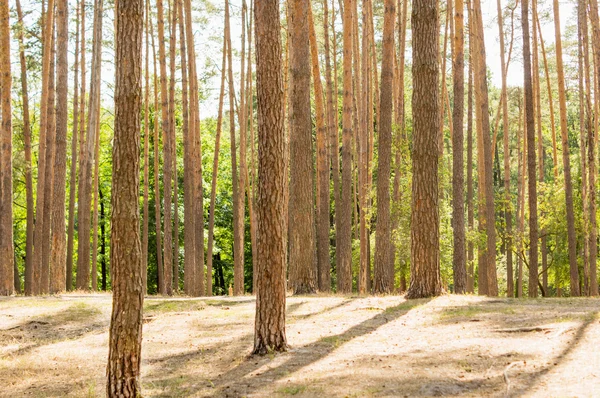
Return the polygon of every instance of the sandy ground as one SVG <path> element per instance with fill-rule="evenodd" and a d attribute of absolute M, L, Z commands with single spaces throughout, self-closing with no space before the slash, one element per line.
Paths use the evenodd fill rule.
<path fill-rule="evenodd" d="M 402 297 L 315 297 L 288 297 L 287 330 L 290 352 L 263 357 L 248 357 L 252 344 L 254 301 L 253 297 L 197 299 L 147 298 L 145 304 L 142 379 L 144 397 L 366 397 L 455 396 L 600 397 L 600 299 L 552 299 L 528 300 L 494 299 L 469 296 L 446 296 L 430 300 L 407 301 Z M 103 397 L 111 297 L 99 294 L 36 298 L 0 299 L 0 397 Z"/>

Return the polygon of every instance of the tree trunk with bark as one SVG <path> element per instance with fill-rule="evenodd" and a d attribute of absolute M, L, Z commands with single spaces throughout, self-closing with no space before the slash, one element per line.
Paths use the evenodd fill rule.
<path fill-rule="evenodd" d="M 390 202 L 390 189 L 391 167 L 393 95 L 394 29 L 396 14 L 396 7 L 395 0 L 386 0 L 384 4 L 383 52 L 381 76 L 380 107 L 379 145 L 377 195 L 377 217 L 374 274 L 374 292 L 379 293 L 391 293 L 394 288 L 394 270 L 391 221 Z"/>
<path fill-rule="evenodd" d="M 109 352 L 107 370 L 107 397 L 134 397 L 141 396 L 140 373 L 142 337 L 142 318 L 144 294 L 143 286 L 139 221 L 139 170 L 141 95 L 143 15 L 144 14 L 143 0 L 133 0 L 119 3 L 116 19 L 115 129 L 113 153 L 111 237 L 111 252 L 113 299 L 113 304 L 109 337 Z"/>
<path fill-rule="evenodd" d="M 440 273 L 440 250 L 438 172 L 439 97 L 438 42 L 438 8 L 435 0 L 414 0 L 412 14 L 413 40 L 413 94 L 412 101 L 414 129 L 412 198 L 411 215 L 411 280 L 406 298 L 420 298 L 440 295 L 443 291 Z"/>
<path fill-rule="evenodd" d="M 257 288 L 255 330 L 253 354 L 263 355 L 275 351 L 285 351 L 287 347 L 285 330 L 286 280 L 286 255 L 285 222 L 286 216 L 284 204 L 285 198 L 285 182 L 287 175 L 285 159 L 284 124 L 285 119 L 283 89 L 279 3 L 277 0 L 265 0 L 256 2 L 255 9 L 257 95 L 258 105 L 258 167 L 257 220 L 258 284 Z"/>
<path fill-rule="evenodd" d="M 527 163 L 529 206 L 529 235 L 530 239 L 529 270 L 529 297 L 537 297 L 538 291 L 537 287 L 538 279 L 538 236 L 537 213 L 537 203 L 535 137 L 535 129 L 533 96 L 532 75 L 529 22 L 529 0 L 522 0 L 521 9 L 523 40 L 524 76 L 525 107 L 526 123 L 527 145 Z"/>
<path fill-rule="evenodd" d="M 14 290 L 14 263 L 12 201 L 12 110 L 11 98 L 12 82 L 10 50 L 10 27 L 8 2 L 3 0 L 0 4 L 0 113 L 2 117 L 0 127 L 0 296 L 10 296 Z"/>
<path fill-rule="evenodd" d="M 312 143 L 312 128 L 310 98 L 310 82 L 311 74 L 309 61 L 310 57 L 308 11 L 311 3 L 307 0 L 293 0 L 290 4 L 290 18 L 288 22 L 290 31 L 290 117 L 291 121 L 290 140 L 290 159 L 289 212 L 289 284 L 294 294 L 307 294 L 314 293 L 317 287 L 316 254 L 314 220 L 314 207 Z M 246 145 L 241 141 L 240 146 Z"/>

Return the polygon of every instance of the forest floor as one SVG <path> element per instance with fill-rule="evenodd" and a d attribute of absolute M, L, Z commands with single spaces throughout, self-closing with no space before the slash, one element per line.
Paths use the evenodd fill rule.
<path fill-rule="evenodd" d="M 600 396 L 600 299 L 555 299 L 521 300 L 448 295 L 434 299 L 406 301 L 403 297 L 349 297 L 339 296 L 287 297 L 287 336 L 290 347 L 289 352 L 263 357 L 249 357 L 253 342 L 254 300 L 251 296 L 195 299 L 151 298 L 145 299 L 142 375 L 143 394 L 149 397 L 392 397 L 415 396 L 531 396 L 545 397 Z M 111 305 L 111 297 L 105 294 L 84 295 L 72 294 L 55 297 L 0 299 L 0 397 L 85 397 L 104 396 L 104 379 Z"/>

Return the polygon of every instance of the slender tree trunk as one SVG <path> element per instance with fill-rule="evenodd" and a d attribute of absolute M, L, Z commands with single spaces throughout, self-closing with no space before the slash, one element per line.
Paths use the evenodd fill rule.
<path fill-rule="evenodd" d="M 471 234 L 474 230 L 474 202 L 473 167 L 473 83 L 472 60 L 471 47 L 469 53 L 468 82 L 467 105 L 467 209 L 468 229 Z M 472 239 L 469 239 L 467 247 L 467 293 L 474 293 L 474 244 Z M 467 7 L 470 8 L 468 4 L 469 0 L 467 0 Z"/>
<path fill-rule="evenodd" d="M 240 295 L 244 293 L 244 262 L 243 239 L 244 220 L 243 219 L 244 210 L 243 205 L 243 192 L 240 192 L 237 165 L 237 157 L 235 133 L 235 109 L 234 102 L 235 96 L 232 66 L 232 58 L 231 39 L 229 9 L 229 2 L 226 0 L 225 7 L 225 38 L 227 42 L 228 73 L 229 87 L 230 137 L 232 166 L 232 183 L 233 207 L 234 211 L 233 218 L 234 244 L 234 295 Z"/>
<path fill-rule="evenodd" d="M 173 180 L 173 253 L 171 277 L 172 279 L 172 288 L 175 292 L 179 290 L 179 214 L 177 163 L 176 128 L 175 115 L 175 69 L 177 10 L 177 0 L 169 0 L 169 17 L 170 39 L 169 53 L 170 61 L 169 98 L 169 123 L 171 146 L 172 174 Z"/>
<path fill-rule="evenodd" d="M 453 212 L 452 216 L 454 237 L 453 266 L 454 284 L 454 293 L 463 294 L 467 292 L 466 248 L 465 244 L 464 199 L 464 137 L 463 132 L 464 110 L 464 23 L 463 19 L 464 5 L 463 0 L 456 0 L 456 6 L 454 18 L 454 33 L 453 84 L 454 106 L 452 117 L 453 127 L 452 143 L 453 159 L 453 175 L 452 179 L 453 199 Z"/>
<path fill-rule="evenodd" d="M 316 210 L 317 214 L 316 223 L 317 271 L 317 288 L 319 291 L 328 290 L 323 288 L 329 279 L 329 216 L 329 186 L 328 147 L 327 143 L 328 135 L 328 128 L 325 111 L 323 88 L 319 66 L 318 47 L 312 10 L 310 6 L 308 12 L 310 35 L 309 34 L 312 66 L 312 72 L 315 100 L 317 134 L 316 138 L 317 144 L 317 181 Z"/>
<path fill-rule="evenodd" d="M 492 153 L 488 107 L 488 91 L 486 73 L 486 55 L 484 43 L 484 32 L 481 11 L 481 6 L 479 0 L 473 0 L 473 24 L 475 40 L 473 50 L 475 65 L 476 109 L 477 119 L 481 120 L 481 128 L 484 169 L 482 174 L 484 178 L 484 200 L 480 211 L 485 212 L 484 225 L 487 237 L 485 252 L 485 266 L 487 285 L 484 294 L 491 296 L 498 296 L 497 274 L 495 261 L 496 255 L 495 211 L 494 202 L 492 159 Z"/>
<path fill-rule="evenodd" d="M 381 124 L 378 128 L 379 134 L 378 178 L 377 187 L 377 216 L 376 239 L 374 273 L 374 290 L 378 293 L 392 293 L 394 286 L 394 274 L 393 249 L 391 240 L 390 205 L 390 194 L 392 131 L 393 93 L 394 30 L 396 7 L 395 0 L 386 0 L 384 4 L 383 51 L 381 77 L 380 118 Z"/>
<path fill-rule="evenodd" d="M 213 258 L 214 236 L 214 223 L 215 217 L 216 195 L 218 172 L 218 164 L 223 118 L 223 109 L 225 86 L 226 60 L 226 55 L 228 54 L 227 41 L 224 39 L 223 46 L 221 77 L 221 82 L 219 96 L 219 102 L 217 122 L 217 127 L 215 139 L 212 176 L 210 205 L 209 216 L 208 239 L 207 254 L 207 295 L 212 296 L 212 276 Z"/>
<path fill-rule="evenodd" d="M 525 103 L 527 146 L 527 162 L 529 205 L 529 231 L 530 243 L 529 266 L 529 297 L 537 297 L 538 291 L 537 287 L 538 279 L 538 236 L 537 213 L 536 165 L 535 150 L 535 128 L 533 104 L 532 70 L 529 32 L 529 0 L 522 0 L 521 13 L 522 18 L 523 41 L 524 73 Z"/>
<path fill-rule="evenodd" d="M 597 113 L 593 128 L 588 129 L 588 162 L 589 168 L 588 172 L 589 184 L 588 192 L 589 198 L 589 218 L 590 222 L 589 247 L 590 279 L 590 296 L 598 296 L 597 262 L 596 261 L 598 249 L 597 236 L 596 213 L 597 209 L 596 200 L 596 170 L 597 166 L 595 157 L 597 140 L 597 132 L 598 124 Z M 600 68 L 600 43 L 597 42 L 600 40 L 600 22 L 598 14 L 598 4 L 597 0 L 590 0 L 590 18 L 592 25 L 592 42 L 596 73 L 594 75 L 596 78 L 595 90 L 598 90 L 599 85 L 597 81 Z M 596 98 L 595 104 L 597 108 L 600 101 Z M 565 169 L 565 181 L 567 181 L 567 175 Z M 559 11 L 555 11 L 556 19 Z M 567 211 L 569 211 L 569 207 L 567 203 Z M 571 212 L 574 210 L 571 204 Z"/>
<path fill-rule="evenodd" d="M 343 21 L 343 109 L 342 158 L 342 190 L 338 209 L 336 204 L 336 215 L 339 210 L 339 223 L 336 223 L 337 289 L 339 293 L 349 293 L 352 289 L 351 246 L 351 224 L 352 220 L 351 197 L 352 172 L 351 168 L 352 158 L 351 146 L 352 138 L 352 78 L 353 36 L 353 14 L 354 0 L 344 0 Z"/>
<path fill-rule="evenodd" d="M 91 214 L 92 174 L 92 167 L 94 160 L 95 132 L 100 109 L 100 91 L 101 65 L 103 0 L 96 0 L 94 10 L 94 26 L 92 56 L 92 73 L 88 109 L 88 118 L 87 123 L 84 155 L 81 163 L 78 193 L 79 197 L 78 214 L 78 248 L 77 279 L 76 284 L 78 289 L 89 290 L 90 276 L 90 233 L 92 228 L 90 218 Z"/>
<path fill-rule="evenodd" d="M 51 221 L 51 252 L 49 286 L 49 293 L 57 293 L 65 290 L 66 254 L 65 210 L 66 190 L 67 137 L 68 121 L 68 0 L 58 0 L 57 5 L 56 23 L 57 27 L 57 73 L 56 126 L 55 146 L 53 195 Z"/>
<path fill-rule="evenodd" d="M 93 232 L 92 241 L 92 269 L 91 273 L 92 291 L 98 291 L 98 221 L 99 199 L 99 174 L 100 136 L 99 119 L 98 117 L 95 128 L 96 132 L 95 131 L 94 167 L 93 186 L 92 184 L 93 196 L 92 234 Z"/>
<path fill-rule="evenodd" d="M 157 8 L 157 24 L 159 48 L 160 76 L 161 125 L 161 129 L 163 134 L 163 201 L 164 223 L 163 254 L 162 286 L 160 286 L 159 293 L 166 295 L 172 295 L 172 268 L 173 260 L 172 212 L 172 168 L 173 164 L 172 155 L 171 129 L 169 117 L 169 94 L 167 84 L 167 76 L 166 57 L 164 27 L 164 13 L 163 0 L 157 0 L 156 4 Z"/>
<path fill-rule="evenodd" d="M 204 292 L 204 221 L 202 163 L 202 158 L 200 132 L 199 100 L 198 79 L 196 69 L 196 58 L 192 23 L 191 0 L 184 0 L 183 4 L 185 13 L 186 43 L 188 66 L 190 104 L 189 113 L 189 122 L 190 134 L 193 141 L 194 155 L 195 176 L 194 180 L 195 186 L 194 192 L 195 196 L 195 220 L 194 224 L 195 230 L 195 268 L 194 277 L 195 291 L 196 295 L 202 295 Z"/>
<path fill-rule="evenodd" d="M 143 291 L 144 294 L 147 294 L 148 251 L 149 231 L 149 189 L 150 185 L 149 176 L 149 145 L 150 129 L 149 125 L 150 121 L 149 114 L 150 78 L 149 62 L 150 56 L 149 35 L 150 5 L 150 1 L 145 1 L 145 43 L 144 92 L 144 146 L 143 153 L 144 159 L 143 182 L 143 199 L 142 218 L 143 222 L 142 227 L 142 238 L 141 243 Z"/>
<path fill-rule="evenodd" d="M 285 159 L 284 108 L 279 4 L 278 0 L 266 0 L 256 2 L 255 9 L 257 94 L 258 104 L 258 163 L 257 221 L 258 269 L 259 273 L 257 290 L 254 346 L 253 353 L 263 355 L 273 351 L 285 351 L 287 347 L 285 328 L 286 290 L 285 275 L 286 271 L 285 206 L 285 181 L 287 177 Z"/>
<path fill-rule="evenodd" d="M 195 293 L 195 273 L 196 269 L 195 264 L 195 207 L 194 203 L 195 199 L 195 169 L 194 150 L 193 143 L 190 132 L 190 110 L 188 84 L 187 53 L 185 31 L 185 24 L 183 10 L 183 5 L 181 0 L 176 0 L 179 2 L 177 11 L 179 19 L 180 39 L 181 72 L 182 82 L 182 105 L 184 160 L 184 245 L 185 252 L 184 263 L 184 293 L 192 297 Z"/>
<path fill-rule="evenodd" d="M 116 18 L 116 49 L 115 126 L 113 158 L 111 245 L 111 257 L 113 284 L 113 305 L 109 337 L 109 355 L 107 369 L 107 397 L 141 396 L 140 376 L 142 333 L 142 317 L 144 295 L 143 286 L 139 221 L 139 158 L 140 148 L 141 80 L 143 20 L 144 10 L 142 0 L 132 0 L 120 3 Z"/>
<path fill-rule="evenodd" d="M 36 188 L 36 218 L 34 234 L 33 269 L 33 275 L 32 282 L 25 294 L 36 295 L 40 293 L 41 284 L 43 235 L 43 219 L 45 187 L 46 151 L 46 142 L 48 110 L 48 86 L 50 74 L 50 66 L 52 51 L 47 51 L 51 47 L 54 25 L 46 22 L 49 20 L 53 21 L 54 17 L 54 0 L 48 0 L 48 11 L 44 14 L 42 25 L 43 56 L 42 63 L 42 83 L 40 105 L 40 124 L 38 154 L 38 178 Z M 2 37 L 8 37 L 6 34 Z"/>
<path fill-rule="evenodd" d="M 31 126 L 29 108 L 28 81 L 27 76 L 27 67 L 25 55 L 23 16 L 20 1 L 16 0 L 17 17 L 20 24 L 17 35 L 19 46 L 19 57 L 20 63 L 22 103 L 25 168 L 26 197 L 27 209 L 27 220 L 25 250 L 26 250 L 25 269 L 25 294 L 31 294 L 31 288 L 33 273 L 33 256 L 34 234 L 34 206 L 32 168 L 31 143 Z M 77 62 L 75 67 L 77 71 Z M 77 122 L 75 117 L 74 123 Z M 74 102 L 77 102 L 75 97 Z"/>
<path fill-rule="evenodd" d="M 518 247 L 518 255 L 517 298 L 523 297 L 523 268 L 524 246 L 524 218 L 525 200 L 526 158 L 527 154 L 526 141 L 526 126 L 523 121 L 523 114 L 524 108 L 523 99 L 523 92 L 520 95 L 517 142 L 518 167 L 517 174 L 519 176 L 517 202 L 517 225 Z"/>
<path fill-rule="evenodd" d="M 152 40 L 153 60 L 154 84 L 154 119 L 153 124 L 154 156 L 154 191 L 155 213 L 155 226 L 157 269 L 157 293 L 161 293 L 163 289 L 163 265 L 161 229 L 160 190 L 160 177 L 159 160 L 160 156 L 159 149 L 159 143 L 160 139 L 158 123 L 159 104 L 157 63 L 156 60 L 156 49 L 154 39 L 153 24 L 150 18 L 150 36 Z"/>
<path fill-rule="evenodd" d="M 406 297 L 413 298 L 429 297 L 440 295 L 443 290 L 440 273 L 439 222 L 438 163 L 439 107 L 438 24 L 439 18 L 437 4 L 432 0 L 414 0 L 412 14 L 413 40 L 413 96 L 412 100 L 413 118 L 413 169 L 411 223 L 411 281 Z"/>
<path fill-rule="evenodd" d="M 290 51 L 290 116 L 291 120 L 290 143 L 290 174 L 289 197 L 289 282 L 294 294 L 307 294 L 314 293 L 317 287 L 316 256 L 314 221 L 312 126 L 310 110 L 310 64 L 306 61 L 310 58 L 308 10 L 311 3 L 307 0 L 293 0 L 290 4 L 290 14 L 289 25 L 291 42 Z M 244 146 L 246 142 L 241 142 L 240 147 Z"/>
<path fill-rule="evenodd" d="M 14 260 L 12 202 L 12 114 L 11 98 L 12 82 L 10 51 L 10 27 L 8 2 L 3 0 L 0 4 L 0 108 L 2 119 L 0 126 L 0 296 L 10 296 L 14 290 Z"/>
<path fill-rule="evenodd" d="M 53 30 L 53 36 L 49 50 L 52 54 L 51 58 L 48 85 L 47 120 L 46 149 L 45 153 L 46 159 L 46 164 L 50 166 L 45 168 L 44 204 L 42 228 L 42 247 L 41 268 L 40 291 L 41 295 L 50 293 L 50 254 L 51 250 L 53 197 L 54 179 L 54 162 L 56 151 L 56 83 L 55 79 L 56 59 L 56 47 L 55 30 Z"/>
<path fill-rule="evenodd" d="M 507 66 L 505 62 L 505 48 L 503 18 L 503 12 L 501 0 L 497 0 L 498 24 L 500 43 L 500 51 L 502 82 L 502 117 L 503 135 L 504 167 L 504 194 L 505 240 L 507 272 L 507 297 L 514 297 L 513 265 L 512 252 L 512 223 L 510 181 L 510 158 L 509 137 L 510 129 L 508 119 L 508 96 L 506 80 L 507 76 Z"/>
<path fill-rule="evenodd" d="M 338 102 L 337 62 L 337 43 L 335 31 L 335 5 L 334 0 L 332 0 L 332 15 L 331 22 L 333 50 L 333 79 L 331 72 L 331 65 L 327 73 L 328 91 L 330 94 L 328 101 L 328 117 L 331 127 L 330 134 L 331 172 L 333 183 L 334 216 L 335 244 L 335 260 L 336 272 L 340 263 L 339 258 L 340 254 L 339 249 L 339 241 L 340 237 L 339 232 L 341 228 L 341 208 L 339 143 L 339 125 Z M 328 34 L 328 27 L 324 27 L 324 32 L 327 33 L 326 42 L 326 49 L 329 45 Z M 326 291 L 331 289 L 331 275 L 329 275 L 329 285 L 325 286 Z M 330 53 L 326 50 L 326 58 Z M 324 22 L 329 26 L 329 21 Z M 327 0 L 323 0 L 325 5 Z"/>

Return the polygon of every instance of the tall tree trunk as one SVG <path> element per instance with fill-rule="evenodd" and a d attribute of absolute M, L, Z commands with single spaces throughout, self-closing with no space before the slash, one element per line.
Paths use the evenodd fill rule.
<path fill-rule="evenodd" d="M 438 163 L 439 106 L 438 33 L 438 24 L 439 18 L 437 5 L 434 0 L 414 0 L 412 14 L 413 38 L 413 93 L 412 104 L 414 129 L 412 197 L 411 218 L 411 281 L 406 297 L 411 298 L 431 297 L 441 294 L 443 290 L 440 273 L 439 222 Z"/>
<path fill-rule="evenodd" d="M 19 24 L 20 24 L 17 35 L 19 46 L 19 57 L 20 63 L 22 103 L 25 168 L 27 215 L 26 239 L 25 246 L 26 253 L 25 266 L 25 294 L 31 294 L 31 288 L 33 273 L 34 218 L 35 220 L 34 207 L 32 168 L 31 145 L 31 128 L 29 108 L 27 69 L 25 54 L 23 15 L 19 0 L 17 0 L 16 5 L 17 15 Z M 75 95 L 74 103 L 77 103 Z M 77 71 L 77 62 L 75 67 Z M 74 122 L 76 126 L 76 117 Z M 74 86 L 77 87 L 77 82 Z"/>
<path fill-rule="evenodd" d="M 142 274 L 140 233 L 139 224 L 139 174 L 141 91 L 141 80 L 143 20 L 144 10 L 142 0 L 132 0 L 119 3 L 119 8 L 116 14 L 116 47 L 115 126 L 113 158 L 111 245 L 111 257 L 113 284 L 113 304 L 109 337 L 109 353 L 107 369 L 107 396 L 112 397 L 132 396 L 141 396 L 140 376 L 142 333 L 142 316 L 144 295 Z"/>
<path fill-rule="evenodd" d="M 316 210 L 317 214 L 316 221 L 317 272 L 317 289 L 321 291 L 329 289 L 323 289 L 329 279 L 329 270 L 330 266 L 329 261 L 329 200 L 330 196 L 329 191 L 328 141 L 328 127 L 326 118 L 323 89 L 320 70 L 319 66 L 318 47 L 313 17 L 312 6 L 308 10 L 310 36 L 309 34 L 312 66 L 312 72 L 315 100 L 317 134 L 316 138 L 317 144 L 317 181 Z"/>
<path fill-rule="evenodd" d="M 473 0 L 473 31 L 474 36 L 473 56 L 475 77 L 476 117 L 480 125 L 482 138 L 481 152 L 483 159 L 483 191 L 481 196 L 483 200 L 480 207 L 480 213 L 484 213 L 485 217 L 479 217 L 483 223 L 487 237 L 485 251 L 485 271 L 484 276 L 486 280 L 484 287 L 483 294 L 494 296 L 498 296 L 498 289 L 496 265 L 496 241 L 494 196 L 493 185 L 492 152 L 488 106 L 488 89 L 486 73 L 486 55 L 484 43 L 484 33 L 480 1 Z"/>
<path fill-rule="evenodd" d="M 597 262 L 596 261 L 598 249 L 597 236 L 596 213 L 597 209 L 596 202 L 596 167 L 595 157 L 597 138 L 597 132 L 598 124 L 596 115 L 594 128 L 588 129 L 588 162 L 589 168 L 588 172 L 589 184 L 588 192 L 589 198 L 589 218 L 590 222 L 589 247 L 590 279 L 590 289 L 589 294 L 592 296 L 598 296 Z M 592 39 L 594 59 L 596 83 L 595 90 L 598 90 L 598 73 L 600 70 L 600 43 L 597 42 L 600 40 L 600 22 L 598 12 L 598 4 L 597 0 L 590 0 L 590 17 L 593 32 Z M 596 96 L 595 104 L 597 108 L 600 102 Z M 565 181 L 567 181 L 567 175 L 565 170 Z M 569 211 L 569 207 L 567 203 L 567 211 Z M 571 204 L 571 212 L 574 210 Z"/>
<path fill-rule="evenodd" d="M 195 220 L 194 224 L 195 230 L 195 270 L 194 275 L 195 291 L 196 295 L 202 295 L 204 292 L 204 222 L 202 162 L 200 131 L 199 99 L 198 80 L 196 68 L 196 59 L 194 39 L 192 27 L 192 23 L 191 0 L 184 0 L 186 48 L 187 52 L 190 102 L 189 115 L 189 122 L 190 134 L 194 144 L 194 172 L 195 176 L 194 180 L 195 186 L 194 192 L 195 196 Z"/>
<path fill-rule="evenodd" d="M 94 160 L 95 132 L 100 109 L 100 92 L 102 37 L 103 0 L 95 0 L 94 13 L 94 25 L 92 55 L 92 73 L 90 85 L 90 89 L 84 154 L 81 159 L 81 163 L 78 193 L 79 197 L 78 214 L 78 249 L 77 278 L 76 285 L 78 289 L 89 290 L 90 276 L 90 244 L 91 218 L 92 170 Z"/>
<path fill-rule="evenodd" d="M 257 221 L 258 269 L 259 273 L 257 290 L 254 346 L 253 353 L 263 355 L 273 351 L 284 351 L 287 347 L 285 330 L 286 288 L 285 275 L 286 271 L 285 212 L 285 181 L 287 177 L 285 158 L 284 120 L 285 120 L 282 71 L 279 2 L 275 0 L 266 0 L 256 2 L 255 9 L 257 94 L 258 104 L 258 163 Z"/>
<path fill-rule="evenodd" d="M 56 109 L 55 105 L 56 99 L 56 83 L 55 79 L 56 55 L 56 47 L 55 30 L 53 30 L 53 35 L 50 48 L 48 49 L 52 54 L 51 58 L 48 84 L 47 119 L 46 149 L 45 153 L 46 159 L 46 164 L 50 166 L 45 168 L 44 203 L 42 229 L 42 248 L 41 267 L 40 294 L 48 294 L 50 289 L 50 253 L 51 249 L 52 219 L 52 209 L 54 181 L 54 162 L 56 150 Z"/>
<path fill-rule="evenodd" d="M 33 267 L 33 276 L 31 285 L 26 294 L 36 295 L 40 293 L 41 284 L 43 235 L 43 219 L 45 186 L 46 152 L 46 142 L 48 110 L 48 86 L 50 74 L 50 64 L 52 55 L 52 51 L 48 51 L 51 46 L 54 26 L 52 23 L 45 27 L 47 20 L 54 20 L 54 0 L 48 0 L 48 12 L 45 12 L 42 24 L 43 57 L 42 62 L 42 83 L 40 105 L 40 124 L 38 152 L 38 178 L 36 186 L 36 218 L 34 234 Z M 8 37 L 6 34 L 2 37 Z"/>
<path fill-rule="evenodd" d="M 463 17 L 464 7 L 463 0 L 456 0 L 456 4 L 454 20 L 454 33 L 453 84 L 454 106 L 452 117 L 453 127 L 452 143 L 453 163 L 453 172 L 452 181 L 453 197 L 452 201 L 453 209 L 452 218 L 453 222 L 454 244 L 453 259 L 454 293 L 463 294 L 467 292 L 467 282 L 465 234 L 464 205 L 464 137 L 463 132 L 464 110 L 464 21 Z"/>
<path fill-rule="evenodd" d="M 66 190 L 67 137 L 68 121 L 68 0 L 58 0 L 57 5 L 57 14 L 56 18 L 57 32 L 57 71 L 56 126 L 55 147 L 53 196 L 51 226 L 51 251 L 49 289 L 49 293 L 57 293 L 65 290 L 66 254 L 65 210 Z"/>
<path fill-rule="evenodd" d="M 344 0 L 343 21 L 343 109 L 342 156 L 342 188 L 339 209 L 336 201 L 336 215 L 339 210 L 339 222 L 336 226 L 337 284 L 337 290 L 341 293 L 349 293 L 352 289 L 351 246 L 351 233 L 352 211 L 351 197 L 352 187 L 352 147 L 352 82 L 353 32 L 353 14 L 354 0 Z"/>
<path fill-rule="evenodd" d="M 312 130 L 310 98 L 310 65 L 307 61 L 310 57 L 308 17 L 308 9 L 311 3 L 307 0 L 293 0 L 290 4 L 290 14 L 289 25 L 291 42 L 290 51 L 290 116 L 291 120 L 290 143 L 290 174 L 289 197 L 289 284 L 294 294 L 305 294 L 315 293 L 317 286 L 314 217 L 312 139 Z M 244 146 L 246 142 L 241 142 L 240 147 Z"/>
<path fill-rule="evenodd" d="M 153 24 L 150 18 L 150 36 L 152 40 L 153 59 L 154 91 L 154 119 L 153 123 L 154 159 L 154 191 L 155 213 L 155 229 L 157 268 L 157 293 L 161 293 L 163 280 L 163 265 L 161 229 L 160 190 L 159 160 L 160 156 L 159 151 L 159 144 L 160 138 L 158 124 L 158 110 L 159 106 L 158 93 L 158 78 L 156 56 L 156 49 L 154 39 Z"/>
<path fill-rule="evenodd" d="M 194 203 L 195 199 L 195 169 L 194 148 L 190 130 L 190 110 L 188 84 L 187 53 L 185 31 L 185 24 L 183 10 L 183 5 L 181 0 L 176 0 L 179 1 L 178 9 L 180 36 L 180 49 L 181 65 L 182 87 L 182 101 L 184 160 L 184 245 L 185 252 L 184 263 L 184 292 L 190 296 L 194 295 L 196 287 L 195 282 L 195 273 L 196 269 L 195 264 L 195 207 Z"/>
<path fill-rule="evenodd" d="M 175 69 L 177 11 L 177 0 L 170 0 L 169 5 L 170 51 L 169 58 L 170 56 L 169 103 L 169 123 L 170 129 L 171 151 L 173 186 L 173 253 L 171 277 L 172 277 L 172 288 L 176 293 L 179 289 L 179 212 L 177 164 L 176 124 L 175 117 Z"/>
<path fill-rule="evenodd" d="M 10 51 L 10 27 L 8 2 L 3 0 L 0 5 L 0 108 L 2 119 L 0 127 L 0 296 L 8 296 L 12 294 L 14 289 L 14 259 L 13 236 L 12 197 L 12 112 L 11 99 L 12 81 Z"/>
<path fill-rule="evenodd" d="M 469 52 L 468 82 L 467 105 L 467 219 L 469 232 L 472 233 L 474 229 L 474 196 L 473 173 L 473 80 L 472 63 L 471 46 Z M 474 293 L 474 243 L 472 239 L 469 239 L 467 247 L 467 293 Z M 469 4 L 469 0 L 467 0 L 467 7 L 470 8 Z"/>
<path fill-rule="evenodd" d="M 529 268 L 529 297 L 537 297 L 538 291 L 537 287 L 538 279 L 538 236 L 537 213 L 536 163 L 535 152 L 535 131 L 532 77 L 529 22 L 529 0 L 522 0 L 521 12 L 523 39 L 524 75 L 525 103 L 527 146 L 527 163 L 529 206 L 529 235 L 530 239 Z"/>
<path fill-rule="evenodd" d="M 218 164 L 223 118 L 223 109 L 225 86 L 226 60 L 226 55 L 228 54 L 227 41 L 224 40 L 223 45 L 220 92 L 219 93 L 219 101 L 215 142 L 213 162 L 209 216 L 208 236 L 207 257 L 207 270 L 206 287 L 208 296 L 212 296 L 212 274 L 213 260 L 214 234 L 215 207 L 216 203 L 216 195 L 218 172 Z"/>
<path fill-rule="evenodd" d="M 149 62 L 150 56 L 149 35 L 150 5 L 150 1 L 145 1 L 145 40 L 144 93 L 144 146 L 143 153 L 144 159 L 143 182 L 143 199 L 142 218 L 143 222 L 142 227 L 142 235 L 141 242 L 143 293 L 147 294 L 148 252 L 149 230 L 149 189 L 150 185 L 149 176 L 149 143 L 150 129 L 149 125 L 150 121 L 149 114 L 150 78 Z"/>
<path fill-rule="evenodd" d="M 525 197 L 526 161 L 527 153 L 526 142 L 527 138 L 526 133 L 526 126 L 523 121 L 524 103 L 524 93 L 520 93 L 518 129 L 517 140 L 518 167 L 517 174 L 519 176 L 518 183 L 517 206 L 517 216 L 518 256 L 517 297 L 520 298 L 523 296 L 523 269 L 524 247 L 524 221 Z"/>
<path fill-rule="evenodd" d="M 332 14 L 331 23 L 333 47 L 333 78 L 331 64 L 329 30 L 330 22 L 327 16 L 327 0 L 323 0 L 324 31 L 326 71 L 327 91 L 327 103 L 329 131 L 329 148 L 331 168 L 331 177 L 333 181 L 333 199 L 335 240 L 336 244 L 335 254 L 336 270 L 339 258 L 338 237 L 341 221 L 340 217 L 341 213 L 338 207 L 341 205 L 340 190 L 339 147 L 338 97 L 337 84 L 337 65 L 335 25 L 335 5 L 334 0 L 332 0 Z M 331 271 L 330 269 L 323 283 L 322 291 L 326 292 L 331 290 Z"/>
<path fill-rule="evenodd" d="M 160 74 L 161 125 L 161 129 L 163 134 L 163 201 L 164 223 L 162 285 L 159 290 L 160 294 L 172 295 L 172 283 L 173 245 L 171 208 L 172 204 L 172 165 L 173 167 L 172 155 L 171 128 L 169 118 L 169 94 L 167 84 L 166 52 L 165 47 L 164 24 L 164 13 L 163 0 L 157 0 L 156 4 L 157 8 L 157 24 L 159 48 Z"/>
<path fill-rule="evenodd" d="M 92 269 L 91 273 L 92 291 L 98 291 L 98 229 L 99 192 L 99 166 L 100 144 L 100 132 L 99 119 L 98 117 L 95 128 L 96 131 L 95 136 L 95 147 L 94 152 L 95 154 L 93 183 L 92 187 L 93 193 L 93 197 L 92 234 L 93 232 L 92 241 Z"/>
<path fill-rule="evenodd" d="M 230 137 L 232 166 L 232 182 L 233 208 L 234 258 L 234 295 L 240 295 L 244 293 L 244 258 L 243 239 L 244 221 L 243 216 L 244 212 L 243 201 L 243 192 L 240 191 L 237 166 L 237 157 L 235 133 L 235 108 L 234 103 L 235 95 L 233 77 L 231 38 L 229 10 L 229 2 L 226 0 L 225 5 L 225 36 L 227 43 L 228 73 L 229 89 Z"/>
<path fill-rule="evenodd" d="M 393 249 L 391 240 L 390 205 L 390 193 L 392 134 L 393 88 L 394 35 L 394 28 L 396 8 L 395 0 L 386 0 L 384 4 L 383 51 L 381 77 L 380 118 L 381 124 L 378 128 L 379 132 L 378 180 L 377 185 L 377 217 L 374 274 L 374 290 L 378 293 L 392 293 L 394 286 L 394 274 Z"/>
<path fill-rule="evenodd" d="M 502 115 L 504 163 L 504 195 L 505 239 L 506 255 L 507 277 L 507 297 L 514 297 L 513 265 L 512 250 L 512 215 L 511 210 L 512 206 L 512 202 L 510 190 L 510 157 L 509 138 L 510 128 L 508 120 L 508 96 L 506 80 L 507 76 L 507 66 L 505 62 L 505 48 L 503 18 L 503 12 L 501 0 L 497 0 L 498 23 L 500 42 L 500 51 L 502 82 Z"/>

